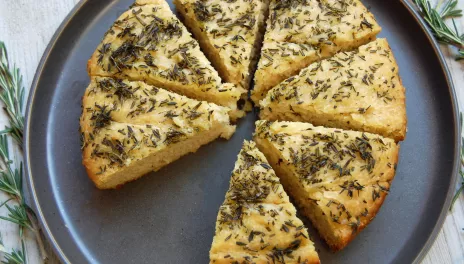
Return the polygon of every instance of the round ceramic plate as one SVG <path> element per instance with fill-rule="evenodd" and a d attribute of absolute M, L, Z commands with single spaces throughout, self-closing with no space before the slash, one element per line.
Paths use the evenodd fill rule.
<path fill-rule="evenodd" d="M 86 70 L 87 61 L 114 20 L 132 4 L 132 0 L 81 1 L 63 23 L 52 40 L 39 66 L 29 97 L 25 146 L 28 180 L 32 200 L 46 235 L 64 262 L 85 263 L 208 263 L 210 246 L 212 241 L 217 213 L 228 187 L 231 172 L 244 139 L 251 139 L 257 113 L 251 113 L 238 123 L 238 130 L 230 141 L 216 141 L 158 171 L 114 191 L 98 191 L 88 178 L 82 165 L 78 121 L 81 111 L 81 98 L 89 81 Z M 333 254 L 306 221 L 323 263 L 409 263 L 420 260 L 435 238 L 443 222 L 454 186 L 458 167 L 459 131 L 457 119 L 457 105 L 451 79 L 437 45 L 416 14 L 408 4 L 400 0 L 363 0 L 376 17 L 383 30 L 379 37 L 387 37 L 397 59 L 407 94 L 408 131 L 407 138 L 401 145 L 400 161 L 391 192 L 375 220 L 343 251 Z"/>

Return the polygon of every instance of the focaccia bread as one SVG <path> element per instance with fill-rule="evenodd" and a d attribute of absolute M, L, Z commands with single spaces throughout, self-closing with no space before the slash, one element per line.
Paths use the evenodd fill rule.
<path fill-rule="evenodd" d="M 165 0 L 137 0 L 128 11 L 122 14 L 109 30 L 88 63 L 88 71 L 90 76 L 114 77 L 136 81 L 143 81 L 149 84 L 164 88 L 194 99 L 207 101 L 230 108 L 230 114 L 233 120 L 244 115 L 242 108 L 246 99 L 246 89 L 230 84 L 222 84 L 219 75 L 201 51 L 198 43 L 172 12 Z"/>
<path fill-rule="evenodd" d="M 141 82 L 135 82 L 105 77 L 92 78 L 83 98 L 83 111 L 80 121 L 81 131 L 83 142 L 83 162 L 89 176 L 98 188 L 105 189 L 116 188 L 125 183 L 136 179 L 151 171 L 155 171 L 188 153 L 194 152 L 201 146 L 210 142 L 219 137 L 228 139 L 235 132 L 235 127 L 229 124 L 228 109 L 208 102 L 194 100 Z"/>
<path fill-rule="evenodd" d="M 224 80 L 230 83 L 236 84 L 248 89 L 257 63 L 257 58 L 262 43 L 263 35 L 265 29 L 264 24 L 269 0 L 257 0 L 253 1 L 245 0 L 226 1 L 216 0 L 174 0 L 177 9 L 183 18 L 186 26 L 190 29 L 198 40 L 203 50 Z"/>
<path fill-rule="evenodd" d="M 386 39 L 379 39 L 350 52 L 342 52 L 329 59 L 314 63 L 300 72 L 297 76 L 291 77 L 274 88 L 270 90 L 265 99 L 260 102 L 260 118 L 272 121 L 294 121 L 309 122 L 316 125 L 369 132 L 392 138 L 398 141 L 404 140 L 406 133 L 407 121 L 405 99 L 405 90 L 400 79 L 398 66 Z"/>
<path fill-rule="evenodd" d="M 342 249 L 350 243 L 375 217 L 389 191 L 391 183 L 394 177 L 397 164 L 399 147 L 393 140 L 372 134 L 331 128 L 317 127 L 307 123 L 289 122 L 274 122 L 259 120 L 257 124 L 254 139 L 259 149 L 263 152 L 285 188 L 302 210 L 303 215 L 309 218 L 320 234 L 334 251 Z"/>
<path fill-rule="evenodd" d="M 210 252 L 210 264 L 229 263 L 254 263 L 258 264 L 277 263 L 297 264 L 304 263 L 311 264 L 320 263 L 318 255 L 304 225 L 296 215 L 296 210 L 290 202 L 288 197 L 273 170 L 262 153 L 257 149 L 254 142 L 245 141 L 234 168 L 226 198 L 218 213 L 215 235 Z"/>
<path fill-rule="evenodd" d="M 267 91 L 284 80 L 296 74 L 302 69 L 310 64 L 323 58 L 329 57 L 339 51 L 350 50 L 373 40 L 381 30 L 374 17 L 359 0 L 272 0 L 269 9 L 269 17 L 261 55 L 255 77 L 255 85 L 252 98 L 256 105 L 266 95 Z"/>

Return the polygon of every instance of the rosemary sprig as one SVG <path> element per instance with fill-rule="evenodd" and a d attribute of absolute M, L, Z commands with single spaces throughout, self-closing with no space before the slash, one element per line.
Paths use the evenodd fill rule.
<path fill-rule="evenodd" d="M 450 208 L 451 211 L 453 207 L 460 195 L 464 190 L 464 137 L 462 137 L 462 141 L 461 156 L 460 154 L 461 160 L 461 169 L 459 173 L 461 177 L 462 183 L 461 181 L 461 186 L 458 190 L 453 198 Z M 464 127 L 463 116 L 461 113 L 461 126 L 464 131 Z"/>
<path fill-rule="evenodd" d="M 458 54 L 456 58 L 456 60 L 463 60 L 464 58 L 464 49 L 460 49 L 462 50 L 458 50 Z"/>
<path fill-rule="evenodd" d="M 429 0 L 414 0 L 419 9 L 420 13 L 429 26 L 436 39 L 442 43 L 454 46 L 458 48 L 458 53 L 457 60 L 464 59 L 464 35 L 461 35 L 458 30 L 454 18 L 462 16 L 462 10 L 457 9 L 458 0 L 446 0 L 445 4 L 442 0 L 433 8 Z M 448 25 L 446 22 L 447 18 L 452 20 L 452 26 Z"/>
<path fill-rule="evenodd" d="M 8 264 L 27 264 L 27 259 L 25 255 L 26 250 L 25 249 L 24 241 L 22 239 L 22 248 L 19 250 L 13 250 L 11 253 L 7 251 L 6 250 L 4 246 L 3 241 L 1 234 L 0 235 L 0 252 L 4 254 L 4 256 L 5 260 L 1 263 Z"/>
<path fill-rule="evenodd" d="M 7 127 L 5 130 L 0 132 L 1 133 L 8 133 L 18 142 L 20 147 L 22 146 L 23 133 L 24 127 L 23 105 L 25 91 L 22 82 L 22 76 L 19 70 L 16 66 L 10 67 L 7 52 L 4 43 L 0 40 L 0 89 L 1 87 L 0 95 L 0 99 L 4 104 L 4 109 L 8 116 L 10 125 L 12 127 Z"/>
<path fill-rule="evenodd" d="M 464 59 L 464 34 L 461 35 L 458 30 L 454 19 L 453 18 L 462 16 L 463 11 L 457 8 L 458 0 L 440 0 L 434 8 L 432 6 L 429 0 L 415 0 L 416 5 L 417 5 L 422 16 L 429 26 L 437 40 L 442 43 L 454 46 L 458 48 L 458 55 L 456 56 L 456 60 L 460 60 Z M 460 195 L 464 190 L 464 138 L 462 138 L 462 146 L 460 158 L 461 162 L 461 168 L 460 173 L 462 180 L 461 186 L 453 198 L 450 208 L 450 211 Z M 452 19 L 452 23 L 453 27 L 451 27 L 444 21 L 447 19 Z M 463 118 L 461 113 L 461 125 L 464 131 Z"/>
<path fill-rule="evenodd" d="M 40 233 L 36 218 L 34 213 L 26 203 L 23 193 L 23 171 L 22 162 L 13 161 L 10 157 L 8 135 L 15 139 L 18 147 L 22 147 L 24 124 L 23 108 L 24 90 L 22 83 L 22 77 L 18 68 L 14 66 L 10 67 L 6 48 L 3 42 L 0 41 L 0 99 L 4 104 L 4 109 L 7 114 L 10 124 L 6 129 L 0 132 L 0 190 L 9 196 L 9 199 L 0 204 L 0 207 L 5 207 L 8 212 L 8 216 L 0 216 L 0 219 L 11 222 L 18 225 L 22 245 L 22 249 L 18 250 L 14 250 L 10 253 L 5 253 L 3 263 L 26 263 L 26 249 L 24 245 L 24 238 L 23 234 L 26 229 L 30 230 L 35 236 L 43 259 L 47 258 Z"/>
<path fill-rule="evenodd" d="M 0 157 L 5 164 L 7 169 L 0 171 L 0 190 L 6 192 L 9 196 L 18 201 L 23 201 L 22 184 L 22 176 L 23 172 L 22 167 L 22 163 L 20 163 L 19 169 L 14 169 L 13 171 L 11 164 L 13 163 L 10 159 L 7 137 L 4 135 L 0 135 Z"/>
<path fill-rule="evenodd" d="M 19 232 L 22 232 L 23 228 L 27 228 L 33 231 L 33 229 L 31 221 L 28 214 L 27 215 L 26 207 L 21 205 L 17 205 L 11 206 L 7 204 L 5 204 L 5 206 L 8 210 L 9 212 L 7 217 L 3 216 L 0 216 L 0 219 L 2 219 L 16 224 L 21 227 Z"/>

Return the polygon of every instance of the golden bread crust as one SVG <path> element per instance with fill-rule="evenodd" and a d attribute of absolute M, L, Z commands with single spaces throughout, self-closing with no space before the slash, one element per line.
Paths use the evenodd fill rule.
<path fill-rule="evenodd" d="M 407 122 L 405 99 L 405 89 L 401 82 L 398 66 L 387 41 L 383 39 L 378 39 L 354 51 L 339 53 L 333 57 L 313 64 L 301 71 L 299 75 L 291 77 L 269 91 L 265 99 L 260 102 L 261 109 L 260 114 L 261 119 L 271 120 L 308 122 L 318 125 L 369 132 L 374 133 L 400 141 L 405 139 Z"/>
<path fill-rule="evenodd" d="M 318 60 L 332 56 L 335 52 L 350 50 L 373 40 L 381 30 L 374 17 L 363 5 L 359 0 L 341 1 L 332 0 L 320 1 L 305 0 L 301 1 L 286 1 L 272 0 L 269 9 L 270 16 L 267 22 L 267 27 L 260 59 L 255 77 L 255 86 L 251 97 L 256 105 L 266 95 L 267 91 L 285 79 L 298 73 L 301 69 Z"/>
<path fill-rule="evenodd" d="M 213 0 L 202 1 L 192 0 L 175 0 L 174 2 L 185 23 L 199 41 L 202 49 L 225 81 L 238 85 L 248 89 L 250 84 L 251 78 L 257 63 L 258 52 L 262 42 L 262 38 L 264 31 L 264 19 L 268 6 L 268 0 L 249 1 L 247 0 L 227 1 Z"/>
<path fill-rule="evenodd" d="M 344 248 L 350 241 L 372 221 L 382 204 L 394 178 L 398 157 L 399 147 L 393 140 L 372 134 L 336 129 L 317 127 L 307 123 L 289 122 L 270 122 L 258 121 L 254 139 L 258 147 L 264 154 L 276 172 L 287 192 L 291 195 L 302 210 L 302 214 L 309 218 L 324 239 L 334 251 Z"/>
<path fill-rule="evenodd" d="M 83 111 L 80 121 L 83 144 L 83 162 L 90 178 L 94 181 L 98 188 L 115 188 L 126 182 L 134 180 L 150 171 L 157 170 L 184 155 L 190 152 L 195 152 L 200 146 L 220 137 L 228 139 L 235 132 L 235 127 L 230 125 L 227 108 L 221 107 L 211 103 L 198 101 L 140 82 L 135 82 L 105 77 L 94 77 L 86 91 L 83 100 Z"/>
<path fill-rule="evenodd" d="M 241 87 L 229 84 L 222 85 L 222 81 L 217 72 L 201 51 L 197 42 L 172 12 L 165 1 L 157 1 L 139 0 L 127 11 L 120 16 L 107 33 L 88 63 L 88 71 L 90 76 L 97 76 L 114 77 L 145 82 L 195 99 L 207 101 L 230 108 L 232 119 L 244 116 L 244 111 L 238 108 L 238 103 L 246 94 L 246 90 Z"/>
<path fill-rule="evenodd" d="M 318 255 L 304 225 L 296 216 L 296 210 L 290 202 L 288 197 L 274 172 L 263 155 L 256 147 L 254 142 L 245 141 L 233 171 L 230 186 L 223 204 L 220 208 L 217 219 L 215 235 L 210 252 L 210 263 L 252 263 L 271 263 L 275 262 L 284 263 L 319 263 Z"/>

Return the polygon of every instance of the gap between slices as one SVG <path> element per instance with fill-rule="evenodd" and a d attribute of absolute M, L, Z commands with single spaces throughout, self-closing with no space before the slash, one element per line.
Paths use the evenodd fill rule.
<path fill-rule="evenodd" d="M 373 40 L 381 30 L 374 17 L 359 0 L 344 1 L 328 0 L 317 1 L 307 0 L 298 1 L 294 0 L 271 0 L 269 10 L 269 16 L 260 59 L 255 76 L 255 85 L 252 94 L 252 98 L 256 105 L 266 95 L 267 91 L 282 81 L 298 73 L 301 69 L 318 60 L 332 56 L 335 52 L 350 50 Z"/>
<path fill-rule="evenodd" d="M 290 202 L 288 197 L 273 170 L 262 153 L 257 149 L 254 142 L 245 141 L 234 168 L 230 182 L 230 186 L 224 202 L 220 208 L 217 218 L 215 234 L 210 252 L 210 263 L 255 263 L 259 264 L 272 263 L 302 263 L 313 264 L 320 263 L 318 255 L 301 220 L 297 218 L 295 208 Z"/>
<path fill-rule="evenodd" d="M 229 1 L 215 0 L 174 0 L 177 9 L 187 26 L 199 41 L 201 47 L 221 76 L 226 81 L 238 85 L 248 89 L 256 66 L 265 28 L 264 26 L 269 2 L 268 0 L 258 0 L 254 1 L 244 0 Z"/>
<path fill-rule="evenodd" d="M 222 84 L 221 78 L 201 51 L 197 42 L 173 13 L 165 0 L 137 0 L 128 11 L 122 14 L 109 30 L 88 63 L 88 71 L 90 76 L 116 77 L 136 81 L 142 81 L 186 96 L 190 98 L 212 102 L 230 108 L 230 115 L 233 120 L 244 116 L 245 112 L 243 108 L 246 104 L 246 90 L 241 87 L 228 83 Z"/>
<path fill-rule="evenodd" d="M 261 109 L 254 136 L 256 143 L 245 141 L 232 175 L 229 191 L 218 215 L 215 236 L 210 253 L 210 263 L 252 262 L 319 263 L 319 259 L 304 227 L 282 186 L 286 189 L 333 250 L 343 249 L 375 217 L 388 192 L 395 173 L 399 148 L 396 142 L 404 140 L 407 122 L 405 104 L 405 91 L 400 79 L 396 62 L 386 40 L 375 38 L 381 29 L 374 17 L 358 0 L 343 1 L 333 0 L 312 1 L 308 0 L 231 0 L 174 0 L 178 10 L 200 44 L 206 56 L 201 51 L 198 43 L 172 12 L 165 0 L 137 0 L 112 26 L 87 64 L 91 82 L 83 97 L 83 112 L 80 120 L 83 143 L 83 161 L 89 176 L 100 189 L 116 188 L 151 171 L 155 171 L 219 137 L 229 139 L 236 129 L 229 122 L 244 116 L 248 106 L 247 91 L 257 63 L 257 56 L 262 45 L 252 98 Z M 264 22 L 269 8 L 267 28 L 263 41 Z M 271 122 L 276 120 L 309 122 Z M 355 132 L 341 129 L 350 129 L 372 133 Z"/>
<path fill-rule="evenodd" d="M 405 139 L 407 122 L 405 99 L 405 89 L 402 84 L 397 63 L 386 39 L 378 39 L 353 51 L 338 53 L 333 57 L 312 64 L 301 71 L 299 75 L 291 77 L 269 91 L 267 95 L 260 103 L 260 118 L 272 121 L 294 121 L 309 122 L 316 125 L 369 132 L 374 133 L 400 141 Z"/>

